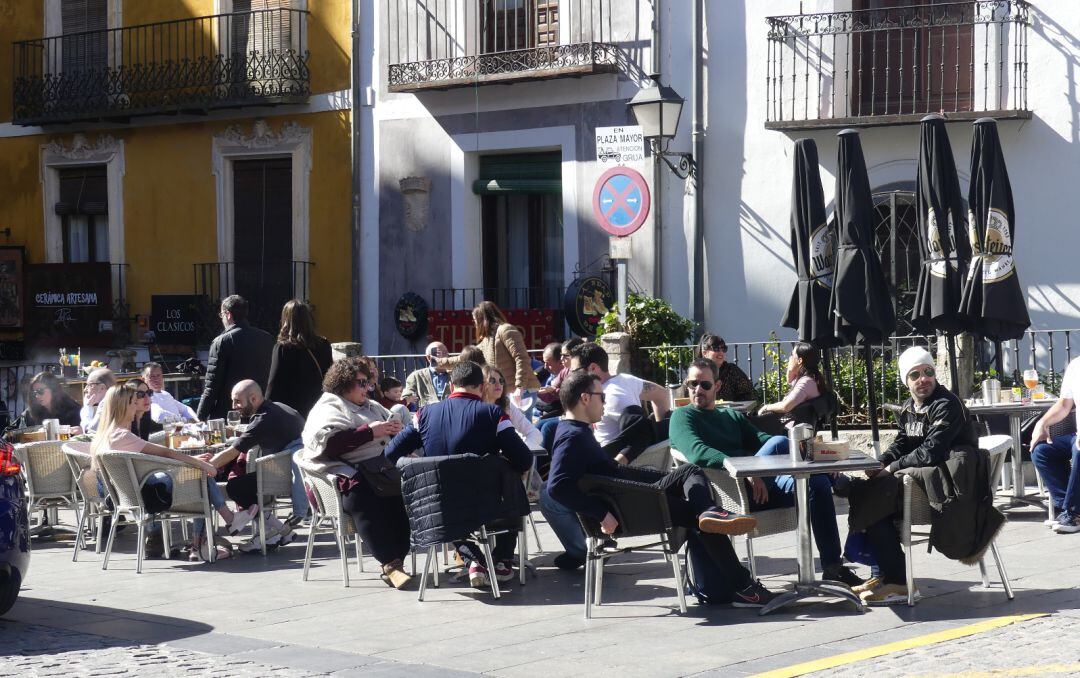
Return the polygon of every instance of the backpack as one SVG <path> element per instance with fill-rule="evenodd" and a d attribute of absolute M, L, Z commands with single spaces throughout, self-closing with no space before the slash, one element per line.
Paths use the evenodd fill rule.
<path fill-rule="evenodd" d="M 735 591 L 729 578 L 718 568 L 701 539 L 701 534 L 695 529 L 687 530 L 687 592 L 695 597 L 700 605 L 718 605 L 732 603 Z"/>
<path fill-rule="evenodd" d="M 145 509 L 148 514 L 160 513 L 168 510 L 172 504 L 172 480 L 165 472 L 156 472 L 147 476 L 141 488 L 141 493 Z"/>

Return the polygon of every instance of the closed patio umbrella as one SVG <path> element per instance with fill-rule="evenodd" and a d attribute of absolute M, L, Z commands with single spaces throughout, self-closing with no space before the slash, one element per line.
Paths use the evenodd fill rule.
<path fill-rule="evenodd" d="M 836 183 L 835 210 L 838 233 L 836 272 L 830 306 L 834 321 L 834 332 L 843 344 L 861 346 L 866 368 L 870 421 L 875 454 L 880 453 L 871 345 L 881 342 L 893 332 L 895 325 L 893 304 L 874 243 L 874 213 L 865 162 L 858 131 L 846 128 L 838 133 L 839 141 Z"/>
<path fill-rule="evenodd" d="M 1015 216 L 1012 190 L 998 135 L 996 121 L 988 117 L 975 121 L 970 170 L 970 184 L 968 193 L 969 215 L 969 235 L 972 254 L 961 302 L 961 310 L 971 331 L 997 343 L 997 371 L 1002 372 L 1001 342 L 1021 338 L 1031 324 L 1024 295 L 1018 279 L 1013 251 L 1015 234 Z"/>
<path fill-rule="evenodd" d="M 832 380 L 831 359 L 828 349 L 838 344 L 829 310 L 833 279 L 836 249 L 836 224 L 827 219 L 820 175 L 817 147 L 813 139 L 799 139 L 795 141 L 790 227 L 790 241 L 793 260 L 798 278 L 787 310 L 781 322 L 782 326 L 797 330 L 799 341 L 810 343 L 822 350 L 826 377 L 831 385 Z M 836 413 L 831 418 L 833 434 L 836 438 Z"/>
<path fill-rule="evenodd" d="M 943 116 L 932 113 L 921 120 L 919 160 L 916 195 L 920 250 L 922 259 L 912 318 L 913 325 L 920 332 L 940 332 L 946 335 L 952 390 L 958 392 L 956 357 L 952 336 L 964 329 L 965 318 L 960 313 L 961 296 L 970 258 L 970 247 L 966 238 L 963 204 L 952 151 Z"/>

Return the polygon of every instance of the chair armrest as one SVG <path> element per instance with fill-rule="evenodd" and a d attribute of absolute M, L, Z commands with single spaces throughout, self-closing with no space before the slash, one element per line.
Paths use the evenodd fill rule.
<path fill-rule="evenodd" d="M 614 536 L 636 536 L 661 533 L 671 529 L 671 521 L 665 493 L 650 484 L 606 476 L 585 475 L 580 481 L 581 491 L 598 498 L 606 504 L 620 524 Z M 593 519 L 578 515 L 583 527 L 591 536 L 600 537 L 599 525 Z"/>
<path fill-rule="evenodd" d="M 750 512 L 749 500 L 746 491 L 746 483 L 741 479 L 732 477 L 725 469 L 711 468 L 702 468 L 712 487 L 716 499 L 719 506 L 726 510 L 746 515 Z"/>

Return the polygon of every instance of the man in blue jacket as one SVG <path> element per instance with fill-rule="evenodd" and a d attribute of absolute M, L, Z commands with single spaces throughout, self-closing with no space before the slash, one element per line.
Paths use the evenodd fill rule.
<path fill-rule="evenodd" d="M 384 454 L 392 463 L 423 448 L 424 456 L 431 457 L 461 454 L 500 454 L 519 474 L 529 470 L 533 462 L 533 455 L 518 435 L 511 421 L 499 406 L 483 402 L 481 397 L 484 380 L 482 368 L 474 362 L 466 361 L 455 366 L 450 374 L 451 393 L 445 400 L 423 407 L 415 420 L 390 441 Z M 517 539 L 517 530 L 497 535 L 492 555 L 495 562 L 495 578 L 499 581 L 511 581 L 515 575 L 511 566 Z M 469 568 L 470 584 L 476 588 L 487 586 L 489 581 L 487 570 L 482 561 L 479 548 L 470 542 L 464 541 L 455 544 Z"/>

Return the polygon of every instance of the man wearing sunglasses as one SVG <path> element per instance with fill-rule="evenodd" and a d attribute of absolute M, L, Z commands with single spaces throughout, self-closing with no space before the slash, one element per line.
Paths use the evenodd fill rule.
<path fill-rule="evenodd" d="M 788 442 L 786 436 L 772 436 L 757 429 L 744 414 L 728 407 L 717 407 L 717 393 L 720 389 L 715 363 L 706 358 L 699 358 L 689 367 L 686 384 L 690 392 L 691 404 L 678 408 L 672 416 L 670 428 L 670 441 L 691 463 L 710 468 L 723 468 L 724 459 L 729 456 L 767 456 L 788 453 Z M 842 552 L 830 480 L 827 475 L 818 474 L 809 477 L 809 509 L 811 526 L 823 567 L 823 578 L 850 586 L 859 586 L 864 581 L 842 564 Z M 750 486 L 750 503 L 752 511 L 795 506 L 795 480 L 791 475 L 772 477 L 747 479 Z"/>
<path fill-rule="evenodd" d="M 933 357 L 924 347 L 916 346 L 903 351 L 898 360 L 899 373 L 912 396 L 903 404 L 899 417 L 899 430 L 895 442 L 880 456 L 881 468 L 865 472 L 870 481 L 853 481 L 848 493 L 850 502 L 849 523 L 852 531 L 864 530 L 868 547 L 877 563 L 880 572 L 859 589 L 860 596 L 869 605 L 907 604 L 905 557 L 895 523 L 899 514 L 897 500 L 903 494 L 895 474 L 902 471 L 913 476 L 931 498 L 931 508 L 938 504 L 932 517 L 930 544 L 945 555 L 968 562 L 970 558 L 978 559 L 1005 520 L 992 505 L 989 490 L 989 461 L 978 449 L 978 437 L 969 413 L 959 398 L 937 382 Z"/>
<path fill-rule="evenodd" d="M 98 368 L 89 373 L 83 389 L 83 405 L 80 411 L 80 425 L 84 432 L 89 433 L 96 431 L 100 412 L 99 406 L 108 388 L 115 384 L 116 380 L 114 373 L 109 368 Z"/>

